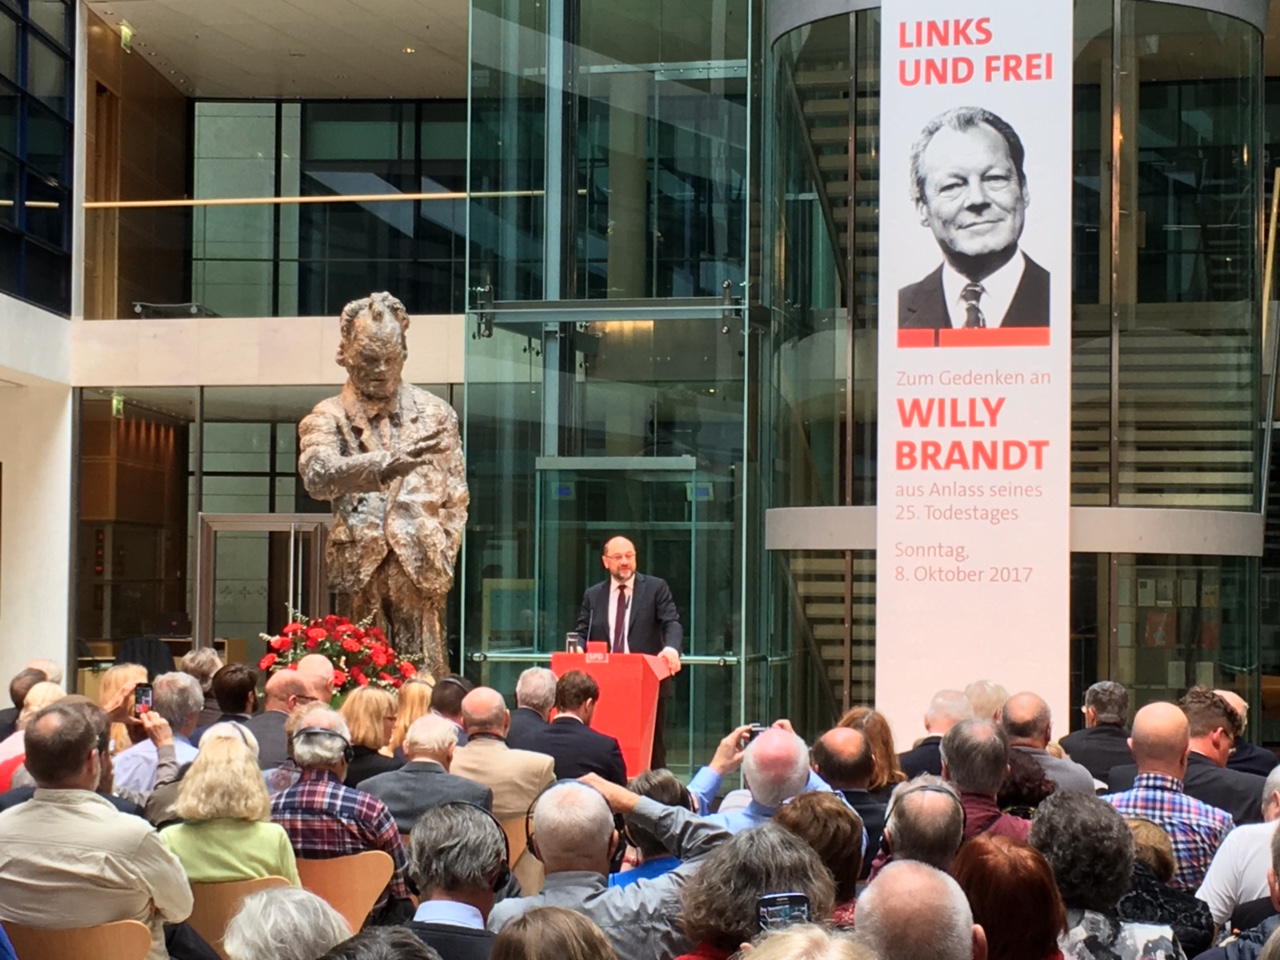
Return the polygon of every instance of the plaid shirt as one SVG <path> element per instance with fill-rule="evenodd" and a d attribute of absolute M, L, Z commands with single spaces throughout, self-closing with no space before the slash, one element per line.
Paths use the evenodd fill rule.
<path fill-rule="evenodd" d="M 295 785 L 272 797 L 272 820 L 285 829 L 297 858 L 326 859 L 356 854 L 372 849 L 385 851 L 393 858 L 394 870 L 390 883 L 379 898 L 374 910 L 381 908 L 389 896 L 405 900 L 411 898 L 405 882 L 407 860 L 402 838 L 389 811 L 382 801 L 364 792 L 345 786 L 338 777 L 329 771 L 311 769 L 303 771 Z"/>
<path fill-rule="evenodd" d="M 1138 774 L 1131 789 L 1102 797 L 1124 817 L 1149 819 L 1163 828 L 1170 836 L 1177 865 L 1176 873 L 1170 884 L 1172 888 L 1194 892 L 1202 882 L 1215 852 L 1235 823 L 1229 813 L 1184 794 L 1182 781 L 1162 774 Z"/>

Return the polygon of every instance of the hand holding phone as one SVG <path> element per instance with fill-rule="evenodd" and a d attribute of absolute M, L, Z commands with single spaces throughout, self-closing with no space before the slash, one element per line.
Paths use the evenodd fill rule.
<path fill-rule="evenodd" d="M 134 702 L 133 713 L 135 717 L 139 717 L 151 710 L 153 706 L 153 688 L 151 684 L 147 683 L 139 683 L 134 689 Z"/>

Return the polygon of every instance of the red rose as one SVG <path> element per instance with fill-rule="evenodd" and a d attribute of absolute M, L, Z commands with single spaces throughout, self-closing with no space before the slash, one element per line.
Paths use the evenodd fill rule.
<path fill-rule="evenodd" d="M 398 689 L 402 687 L 403 681 L 399 678 L 394 678 L 391 682 L 392 686 Z"/>
<path fill-rule="evenodd" d="M 386 638 L 384 633 L 381 628 L 375 626 L 370 628 L 366 631 L 369 636 L 380 642 L 386 642 Z"/>
<path fill-rule="evenodd" d="M 374 664 L 379 667 L 383 667 L 389 664 L 391 659 L 387 654 L 382 651 L 375 649 L 372 653 L 371 658 Z"/>
<path fill-rule="evenodd" d="M 379 675 L 379 679 L 385 682 L 389 682 L 393 680 L 392 676 L 385 672 L 381 672 Z"/>
<path fill-rule="evenodd" d="M 415 676 L 417 673 L 417 668 L 410 661 L 402 661 L 399 665 L 399 670 L 403 677 L 409 678 Z"/>
<path fill-rule="evenodd" d="M 335 670 L 333 674 L 333 683 L 336 688 L 342 688 L 347 682 L 347 676 L 342 670 Z"/>
<path fill-rule="evenodd" d="M 292 662 L 287 665 L 287 669 L 292 670 L 297 670 L 297 662 Z"/>
<path fill-rule="evenodd" d="M 342 645 L 343 649 L 348 652 L 358 652 L 361 648 L 359 641 L 349 638 L 343 640 Z"/>
<path fill-rule="evenodd" d="M 259 668 L 263 670 L 268 670 L 275 664 L 278 658 L 277 653 L 268 653 L 259 661 Z"/>
<path fill-rule="evenodd" d="M 369 683 L 369 679 L 362 674 L 356 675 L 357 684 L 360 686 L 367 686 Z"/>
<path fill-rule="evenodd" d="M 275 651 L 281 651 L 290 647 L 292 642 L 288 637 L 278 636 L 269 641 L 270 648 Z"/>
<path fill-rule="evenodd" d="M 313 651 L 317 649 L 320 641 L 314 638 L 308 638 L 304 643 L 306 648 Z"/>
<path fill-rule="evenodd" d="M 337 616 L 330 614 L 325 617 L 322 622 L 326 631 L 332 631 L 339 623 Z"/>
<path fill-rule="evenodd" d="M 329 631 L 322 627 L 314 626 L 306 629 L 306 635 L 308 639 L 312 639 L 317 641 L 324 640 L 328 635 Z"/>
<path fill-rule="evenodd" d="M 289 635 L 301 632 L 305 629 L 304 625 L 298 622 L 290 622 L 281 632 L 285 635 Z"/>

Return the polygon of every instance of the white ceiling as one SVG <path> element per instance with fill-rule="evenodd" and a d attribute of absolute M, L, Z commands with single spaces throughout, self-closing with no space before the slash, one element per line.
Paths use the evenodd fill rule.
<path fill-rule="evenodd" d="M 124 20 L 135 30 L 134 55 L 144 56 L 188 96 L 211 98 L 366 98 L 462 98 L 466 97 L 468 0 L 112 0 L 87 0 L 88 7 L 116 31 Z"/>

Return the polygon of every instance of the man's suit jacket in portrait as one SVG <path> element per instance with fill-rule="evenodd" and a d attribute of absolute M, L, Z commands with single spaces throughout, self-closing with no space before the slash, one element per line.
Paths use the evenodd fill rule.
<path fill-rule="evenodd" d="M 1060 739 L 1058 743 L 1072 760 L 1084 766 L 1096 780 L 1109 784 L 1107 778 L 1113 768 L 1133 764 L 1132 755 L 1128 745 L 1129 731 L 1120 725 L 1100 725 L 1075 731 Z"/>
<path fill-rule="evenodd" d="M 898 293 L 898 329 L 951 329 L 952 325 L 947 306 L 942 276 L 943 268 L 942 264 L 919 282 L 901 288 Z M 1050 274 L 1024 254 L 1025 268 L 1018 287 L 1001 323 L 1001 327 L 1047 327 L 1050 322 Z"/>
<path fill-rule="evenodd" d="M 1184 791 L 1187 795 L 1230 814 L 1237 825 L 1262 822 L 1261 802 L 1265 777 L 1220 767 L 1207 757 L 1194 751 L 1189 754 L 1186 774 L 1184 780 Z M 1121 792 L 1131 788 L 1137 773 L 1137 765 L 1130 764 L 1113 768 L 1106 781 L 1112 792 Z"/>
<path fill-rule="evenodd" d="M 507 746 L 512 749 L 531 750 L 537 749 L 530 745 L 548 724 L 536 710 L 528 707 L 518 707 L 510 713 L 510 723 L 506 739 Z"/>
<path fill-rule="evenodd" d="M 607 780 L 625 786 L 627 782 L 625 763 L 617 739 L 593 730 L 574 716 L 563 715 L 558 717 L 539 734 L 529 748 L 553 758 L 556 779 L 576 779 L 588 773 L 595 773 Z"/>
<path fill-rule="evenodd" d="M 408 833 L 425 811 L 443 804 L 455 802 L 467 802 L 491 811 L 493 800 L 492 790 L 470 780 L 449 773 L 439 764 L 433 761 L 411 761 L 398 770 L 376 775 L 359 783 L 358 789 L 379 798 L 389 810 L 401 833 Z"/>
<path fill-rule="evenodd" d="M 683 631 L 678 611 L 667 583 L 661 578 L 636 573 L 628 609 L 628 620 L 626 637 L 628 652 L 655 655 L 668 646 L 682 652 Z M 576 630 L 582 641 L 608 641 L 615 611 L 610 609 L 611 579 L 607 579 L 585 590 Z M 672 694 L 672 685 L 669 677 L 660 684 L 660 696 L 666 697 Z"/>

